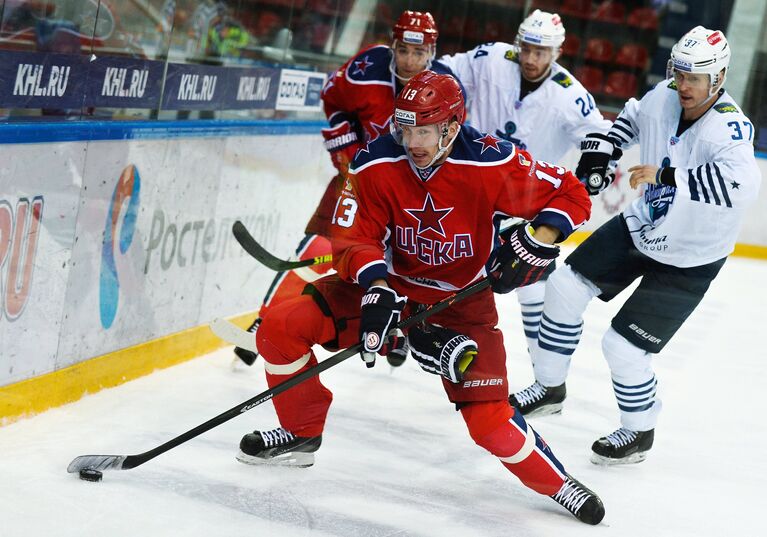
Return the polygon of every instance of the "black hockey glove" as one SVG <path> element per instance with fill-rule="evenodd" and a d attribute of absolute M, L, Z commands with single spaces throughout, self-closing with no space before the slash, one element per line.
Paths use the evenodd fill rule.
<path fill-rule="evenodd" d="M 581 156 L 575 172 L 576 177 L 583 183 L 590 196 L 598 194 L 607 188 L 614 179 L 614 164 L 622 155 L 622 151 L 614 146 L 613 142 L 606 135 L 598 133 L 590 133 L 581 141 Z"/>
<path fill-rule="evenodd" d="M 453 330 L 435 325 L 426 324 L 416 326 L 409 331 L 408 338 L 412 355 L 422 369 L 430 373 L 443 376 L 453 383 L 461 382 L 464 374 L 478 352 L 478 347 L 475 341 L 468 337 Z"/>
<path fill-rule="evenodd" d="M 493 252 L 488 263 L 488 270 L 492 288 L 495 293 L 505 294 L 516 288 L 532 284 L 539 280 L 545 272 L 548 265 L 554 261 L 559 254 L 559 246 L 545 244 L 535 240 L 531 234 L 531 228 L 528 223 L 524 222 L 514 226 L 508 230 L 508 240 Z"/>
<path fill-rule="evenodd" d="M 407 301 L 407 297 L 400 297 L 393 289 L 381 286 L 371 286 L 363 296 L 361 304 L 360 335 L 363 345 L 361 356 L 367 367 L 374 367 L 376 355 L 383 347 L 389 337 L 389 333 L 399 321 L 401 313 Z"/>

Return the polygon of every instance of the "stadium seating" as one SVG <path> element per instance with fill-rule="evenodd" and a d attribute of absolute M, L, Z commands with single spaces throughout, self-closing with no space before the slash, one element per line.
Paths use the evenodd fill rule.
<path fill-rule="evenodd" d="M 596 94 L 600 94 L 602 90 L 604 75 L 602 70 L 596 67 L 588 66 L 581 66 L 575 70 L 575 76 L 590 93 Z"/>
<path fill-rule="evenodd" d="M 638 89 L 638 80 L 636 76 L 630 73 L 624 72 L 612 72 L 607 78 L 603 91 L 605 95 L 621 99 L 627 99 L 636 96 Z"/>

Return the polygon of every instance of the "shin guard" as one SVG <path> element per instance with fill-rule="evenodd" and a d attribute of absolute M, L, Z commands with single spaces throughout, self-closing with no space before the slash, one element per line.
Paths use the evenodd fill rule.
<path fill-rule="evenodd" d="M 460 409 L 473 440 L 479 445 L 497 457 L 507 469 L 519 478 L 523 484 L 541 494 L 549 496 L 555 494 L 560 488 L 566 476 L 564 468 L 554 455 L 546 442 L 527 424 L 522 415 L 509 406 L 507 401 L 493 401 L 471 403 Z"/>

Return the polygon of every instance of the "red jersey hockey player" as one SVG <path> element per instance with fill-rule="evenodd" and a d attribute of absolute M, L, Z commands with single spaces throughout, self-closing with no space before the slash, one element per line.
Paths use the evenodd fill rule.
<path fill-rule="evenodd" d="M 256 339 L 263 357 L 270 387 L 318 363 L 311 349 L 315 343 L 334 350 L 364 341 L 363 359 L 371 366 L 403 311 L 433 303 L 486 276 L 488 262 L 493 290 L 502 293 L 537 280 L 559 252 L 554 242 L 565 238 L 589 217 L 590 201 L 584 186 L 569 171 L 534 160 L 508 142 L 463 126 L 464 100 L 455 78 L 427 71 L 414 76 L 396 99 L 393 134 L 377 138 L 355 156 L 352 174 L 338 201 L 333 224 L 334 266 L 339 274 L 326 276 L 307 287 L 305 294 L 271 308 L 263 320 Z M 546 443 L 509 404 L 505 353 L 492 291 L 486 289 L 429 317 L 429 321 L 408 330 L 412 354 L 424 370 L 441 376 L 445 392 L 460 411 L 473 440 L 496 457 L 528 487 L 557 501 L 582 521 L 597 525 L 605 514 L 599 497 L 567 474 Z M 316 376 L 273 398 L 281 428 L 247 434 L 241 441 L 239 460 L 252 464 L 312 465 L 320 443 L 332 395 Z M 515 216 L 533 221 L 513 227 L 508 241 L 494 250 L 498 240 L 495 220 Z"/>
<path fill-rule="evenodd" d="M 329 223 L 350 162 L 359 148 L 389 130 L 388 124 L 394 105 L 395 97 L 411 77 L 425 69 L 430 69 L 436 72 L 452 74 L 450 70 L 438 61 L 434 61 L 438 31 L 432 15 L 427 12 L 403 11 L 393 29 L 392 45 L 376 45 L 365 48 L 330 76 L 321 94 L 329 127 L 322 130 L 326 148 L 339 173 L 330 182 L 320 203 L 305 230 L 306 235 L 297 248 L 296 255 L 299 259 L 308 259 L 332 253 L 327 237 Z M 300 294 L 305 285 L 331 269 L 327 263 L 277 275 L 268 292 L 257 318 L 248 330 L 254 333 L 268 309 L 282 301 Z M 392 365 L 400 365 L 408 351 L 401 345 L 393 349 L 389 359 Z M 251 366 L 258 354 L 236 346 L 235 353 L 244 362 Z"/>

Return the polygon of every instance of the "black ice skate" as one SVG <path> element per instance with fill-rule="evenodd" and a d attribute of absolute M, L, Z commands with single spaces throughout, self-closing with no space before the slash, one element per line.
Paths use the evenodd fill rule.
<path fill-rule="evenodd" d="M 605 513 L 605 508 L 600 498 L 592 491 L 570 476 L 566 474 L 566 479 L 558 492 L 550 497 L 567 509 L 577 518 L 584 523 L 592 525 L 596 525 L 600 523 L 604 517 Z"/>
<path fill-rule="evenodd" d="M 270 431 L 255 431 L 244 436 L 240 444 L 240 452 L 236 459 L 243 463 L 257 465 L 262 464 L 301 467 L 308 467 L 314 465 L 314 454 L 319 448 L 321 444 L 321 436 L 308 438 L 296 436 L 281 427 Z"/>
<path fill-rule="evenodd" d="M 566 397 L 566 387 L 564 383 L 559 386 L 551 387 L 544 386 L 537 381 L 527 388 L 513 394 L 509 395 L 509 403 L 520 411 L 525 417 L 534 417 L 561 413 L 562 409 L 562 404 Z"/>
<path fill-rule="evenodd" d="M 239 359 L 248 366 L 252 366 L 258 357 L 258 353 L 239 347 L 235 347 L 234 352 Z M 257 317 L 251 325 L 251 326 L 246 330 L 251 333 L 255 333 L 259 326 L 261 322 L 261 318 Z"/>
<path fill-rule="evenodd" d="M 591 460 L 594 464 L 605 465 L 628 464 L 644 461 L 653 444 L 654 436 L 654 430 L 638 432 L 623 428 L 620 428 L 614 432 L 595 441 L 592 447 L 592 455 Z"/>

